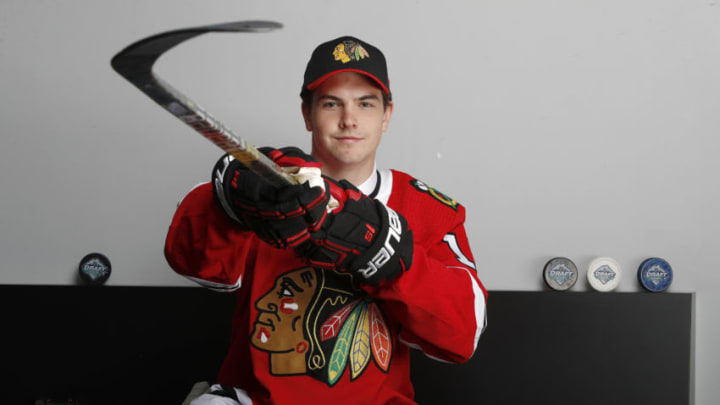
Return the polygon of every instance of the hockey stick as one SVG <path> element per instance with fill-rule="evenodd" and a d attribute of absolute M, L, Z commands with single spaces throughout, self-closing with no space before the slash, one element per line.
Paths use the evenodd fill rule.
<path fill-rule="evenodd" d="M 270 21 L 243 21 L 174 30 L 154 35 L 140 40 L 130 45 L 114 56 L 111 62 L 113 69 L 162 107 L 201 134 L 272 184 L 278 187 L 294 183 L 276 164 L 244 139 L 237 135 L 183 94 L 164 81 L 152 71 L 152 66 L 163 53 L 182 42 L 207 32 L 267 32 L 282 28 L 282 24 Z"/>

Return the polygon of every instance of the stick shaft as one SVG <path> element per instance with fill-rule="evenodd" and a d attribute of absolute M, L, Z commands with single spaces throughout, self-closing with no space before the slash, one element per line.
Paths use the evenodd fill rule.
<path fill-rule="evenodd" d="M 116 71 L 159 105 L 225 151 L 266 180 L 277 187 L 293 184 L 293 180 L 272 161 L 244 139 L 237 135 L 197 104 L 165 81 L 152 71 L 152 67 L 157 59 L 166 51 L 184 41 L 207 32 L 266 32 L 281 28 L 282 24 L 266 21 L 246 21 L 189 28 L 160 33 L 140 40 L 130 45 L 113 57 L 111 64 Z"/>
<path fill-rule="evenodd" d="M 161 93 L 163 97 L 158 100 L 153 95 L 146 93 L 166 110 L 235 158 L 250 169 L 277 187 L 292 184 L 292 180 L 270 159 L 241 137 L 236 134 L 206 111 L 199 105 L 154 74 L 155 91 Z"/>

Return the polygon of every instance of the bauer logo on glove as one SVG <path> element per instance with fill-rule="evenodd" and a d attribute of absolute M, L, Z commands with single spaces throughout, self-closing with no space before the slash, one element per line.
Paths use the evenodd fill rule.
<path fill-rule="evenodd" d="M 395 252 L 395 249 L 391 243 L 392 238 L 397 247 L 401 240 L 402 229 L 398 214 L 393 210 L 386 207 L 388 211 L 389 223 L 389 230 L 384 244 L 374 257 L 363 267 L 357 270 L 357 273 L 361 274 L 364 278 L 368 279 L 377 273 L 379 269 L 383 267 L 392 257 Z"/>

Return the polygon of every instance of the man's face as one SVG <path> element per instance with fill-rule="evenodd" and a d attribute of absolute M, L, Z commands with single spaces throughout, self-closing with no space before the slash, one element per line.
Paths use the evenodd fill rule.
<path fill-rule="evenodd" d="M 303 105 L 303 114 L 307 130 L 312 132 L 312 154 L 327 166 L 348 168 L 372 166 L 382 133 L 387 130 L 393 108 L 392 103 L 383 108 L 382 92 L 370 79 L 363 75 L 351 72 L 342 72 L 332 76 L 314 91 L 311 108 Z"/>

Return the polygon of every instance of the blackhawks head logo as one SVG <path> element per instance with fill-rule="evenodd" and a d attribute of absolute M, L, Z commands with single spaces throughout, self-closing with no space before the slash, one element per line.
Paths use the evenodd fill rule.
<path fill-rule="evenodd" d="M 375 366 L 386 373 L 389 369 L 392 352 L 392 336 L 378 305 L 353 286 L 351 276 L 330 271 L 306 267 L 287 272 L 277 278 L 273 287 L 255 303 L 258 312 L 251 338 L 252 345 L 256 348 L 269 353 L 270 373 L 277 376 L 307 374 L 331 386 L 337 383 L 348 367 L 351 380 L 357 379 L 374 359 Z"/>
<path fill-rule="evenodd" d="M 450 207 L 456 211 L 459 203 L 445 194 L 429 186 L 423 182 L 416 179 L 410 181 L 411 185 L 420 191 L 428 194 L 438 201 Z"/>
<path fill-rule="evenodd" d="M 340 61 L 344 64 L 350 61 L 357 61 L 371 56 L 369 54 L 357 41 L 347 40 L 342 42 L 335 47 L 333 51 L 333 55 L 336 61 Z"/>

